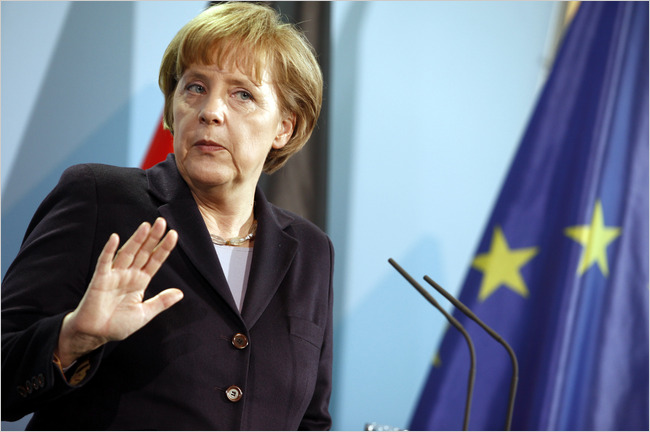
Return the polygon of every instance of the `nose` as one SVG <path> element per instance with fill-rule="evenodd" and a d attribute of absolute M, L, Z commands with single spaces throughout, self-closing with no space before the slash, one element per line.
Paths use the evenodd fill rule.
<path fill-rule="evenodd" d="M 221 97 L 211 95 L 205 98 L 205 102 L 201 108 L 199 114 L 201 123 L 208 124 L 223 124 L 225 117 L 226 105 Z"/>

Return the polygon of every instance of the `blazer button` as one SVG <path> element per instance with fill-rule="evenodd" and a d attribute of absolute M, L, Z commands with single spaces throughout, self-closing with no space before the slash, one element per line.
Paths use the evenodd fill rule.
<path fill-rule="evenodd" d="M 24 398 L 27 397 L 27 391 L 25 387 L 20 385 L 16 387 L 19 395 Z"/>
<path fill-rule="evenodd" d="M 238 333 L 233 336 L 232 341 L 233 346 L 238 349 L 243 349 L 247 347 L 248 345 L 248 340 L 247 338 L 244 334 Z"/>
<path fill-rule="evenodd" d="M 27 380 L 25 383 L 25 388 L 28 394 L 31 394 L 32 392 L 32 385 L 31 380 Z"/>
<path fill-rule="evenodd" d="M 243 391 L 237 386 L 233 386 L 235 385 L 229 387 L 226 391 L 226 395 L 228 399 L 232 402 L 237 402 L 241 399 L 243 395 Z"/>
<path fill-rule="evenodd" d="M 40 388 L 46 387 L 45 386 L 45 378 L 43 374 L 39 374 L 37 377 L 38 384 Z"/>

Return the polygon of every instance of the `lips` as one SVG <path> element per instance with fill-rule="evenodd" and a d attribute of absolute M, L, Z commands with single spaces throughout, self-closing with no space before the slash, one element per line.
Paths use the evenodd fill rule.
<path fill-rule="evenodd" d="M 225 147 L 224 147 L 217 143 L 213 141 L 207 140 L 200 140 L 195 143 L 194 146 L 204 151 L 214 151 L 225 150 Z"/>

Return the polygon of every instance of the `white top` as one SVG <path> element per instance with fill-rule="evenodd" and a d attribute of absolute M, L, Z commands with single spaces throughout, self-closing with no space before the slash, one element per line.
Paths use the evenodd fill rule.
<path fill-rule="evenodd" d="M 215 244 L 214 246 L 237 307 L 241 312 L 248 282 L 251 264 L 252 260 L 253 248 L 228 246 Z"/>

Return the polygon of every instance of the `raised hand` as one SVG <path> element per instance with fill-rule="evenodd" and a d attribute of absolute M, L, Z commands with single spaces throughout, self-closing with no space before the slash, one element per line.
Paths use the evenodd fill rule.
<path fill-rule="evenodd" d="M 76 309 L 64 317 L 56 353 L 64 368 L 78 358 L 94 350 L 110 341 L 123 340 L 144 326 L 157 315 L 182 299 L 183 294 L 179 289 L 173 288 L 167 289 L 144 302 L 144 293 L 151 279 L 165 261 L 176 244 L 178 237 L 176 231 L 170 230 L 165 236 L 166 224 L 164 219 L 158 218 L 152 226 L 144 222 L 118 252 L 119 238 L 117 234 L 112 234 L 100 254 L 94 274 L 86 292 Z"/>

